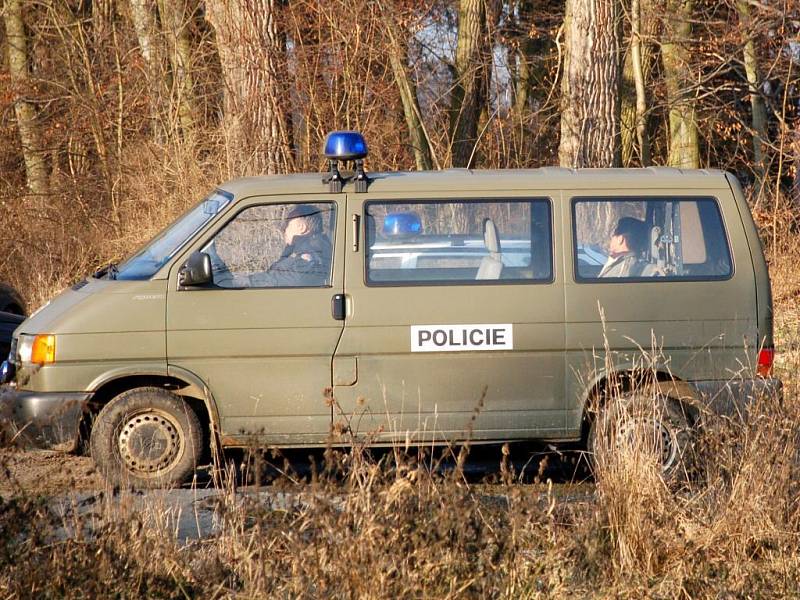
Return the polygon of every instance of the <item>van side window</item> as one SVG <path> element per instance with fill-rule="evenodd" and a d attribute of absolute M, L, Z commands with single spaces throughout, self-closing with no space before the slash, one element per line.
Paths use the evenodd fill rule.
<path fill-rule="evenodd" d="M 700 280 L 729 278 L 732 274 L 732 263 L 729 247 L 717 201 L 713 198 L 678 197 L 654 197 L 650 198 L 578 198 L 573 201 L 574 249 L 576 280 L 603 282 L 657 278 L 668 280 Z"/>
<path fill-rule="evenodd" d="M 387 285 L 405 283 L 426 285 L 522 282 L 550 282 L 553 276 L 551 218 L 550 201 L 545 199 L 525 200 L 470 201 L 368 202 L 365 209 L 367 234 L 366 275 L 368 284 Z"/>
<path fill-rule="evenodd" d="M 237 214 L 202 250 L 211 256 L 214 285 L 225 288 L 326 287 L 330 285 L 333 246 L 331 242 L 335 225 L 335 205 L 330 203 L 268 205 L 249 207 Z"/>

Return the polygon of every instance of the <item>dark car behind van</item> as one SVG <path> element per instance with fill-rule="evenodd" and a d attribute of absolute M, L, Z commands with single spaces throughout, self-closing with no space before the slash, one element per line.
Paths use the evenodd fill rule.
<path fill-rule="evenodd" d="M 0 282 L 0 362 L 6 358 L 9 354 L 12 336 L 15 329 L 24 321 L 26 313 L 26 307 L 24 301 L 19 293 L 11 286 Z"/>
<path fill-rule="evenodd" d="M 0 357 L 6 358 L 9 354 L 11 341 L 14 330 L 25 320 L 24 316 L 8 312 L 4 312 L 0 311 Z"/>

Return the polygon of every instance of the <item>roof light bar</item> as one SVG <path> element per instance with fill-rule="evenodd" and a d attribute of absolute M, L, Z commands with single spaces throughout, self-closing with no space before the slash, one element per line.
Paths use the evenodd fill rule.
<path fill-rule="evenodd" d="M 328 134 L 322 152 L 329 161 L 329 174 L 323 179 L 323 183 L 328 183 L 330 193 L 340 193 L 347 179 L 342 177 L 338 169 L 338 161 L 354 161 L 354 172 L 353 179 L 355 183 L 355 193 L 366 193 L 370 182 L 364 170 L 363 159 L 368 155 L 368 148 L 366 142 L 360 133 L 353 131 L 335 131 Z"/>
<path fill-rule="evenodd" d="M 324 156 L 330 160 L 336 160 L 347 161 L 363 159 L 368 155 L 368 148 L 366 142 L 360 133 L 353 131 L 335 131 L 328 134 L 324 147 Z"/>

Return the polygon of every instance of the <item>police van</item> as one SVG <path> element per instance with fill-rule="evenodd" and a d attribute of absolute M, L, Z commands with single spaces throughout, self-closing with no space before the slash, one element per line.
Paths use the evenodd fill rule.
<path fill-rule="evenodd" d="M 595 403 L 602 410 L 613 380 L 638 404 L 659 404 L 665 409 L 645 421 L 656 433 L 665 473 L 677 466 L 696 415 L 781 387 L 771 376 L 773 349 L 770 283 L 758 235 L 738 182 L 731 174 L 717 170 L 619 169 L 448 170 L 433 172 L 366 172 L 367 143 L 356 132 L 335 132 L 324 144 L 330 168 L 323 174 L 250 177 L 223 184 L 120 265 L 111 265 L 62 292 L 18 327 L 4 367 L 3 416 L 14 437 L 42 446 L 70 448 L 84 438 L 100 471 L 111 481 L 145 487 L 177 485 L 189 478 L 213 442 L 223 448 L 260 444 L 277 447 L 315 447 L 343 443 L 333 430 L 377 443 L 492 443 L 521 440 L 592 441 Z M 646 369 L 652 376 L 651 392 L 636 391 Z"/>

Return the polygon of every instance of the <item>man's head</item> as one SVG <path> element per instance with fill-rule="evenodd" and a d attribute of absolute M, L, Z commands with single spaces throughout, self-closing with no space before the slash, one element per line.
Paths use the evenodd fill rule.
<path fill-rule="evenodd" d="M 638 219 L 630 217 L 624 217 L 619 220 L 609 243 L 609 252 L 612 257 L 616 257 L 631 252 L 637 255 L 641 254 L 645 249 L 647 241 L 647 227 L 645 223 Z"/>
<path fill-rule="evenodd" d="M 322 233 L 323 228 L 322 217 L 319 209 L 311 205 L 300 204 L 294 207 L 287 213 L 284 223 L 284 242 L 288 245 L 293 243 L 295 236 L 302 235 L 317 234 Z"/>

